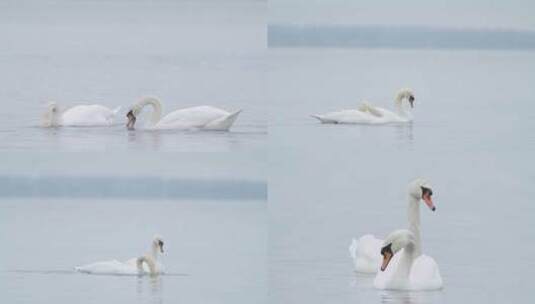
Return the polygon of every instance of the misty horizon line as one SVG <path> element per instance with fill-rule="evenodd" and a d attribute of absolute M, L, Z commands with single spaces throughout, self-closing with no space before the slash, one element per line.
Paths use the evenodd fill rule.
<path fill-rule="evenodd" d="M 351 47 L 374 48 L 388 47 L 395 48 L 423 48 L 478 49 L 535 49 L 535 30 L 503 29 L 486 29 L 425 26 L 361 25 L 329 25 L 315 24 L 311 25 L 281 24 L 269 24 L 268 29 L 268 47 Z"/>
<path fill-rule="evenodd" d="M 313 28 L 363 28 L 386 29 L 408 29 L 419 30 L 442 31 L 480 32 L 499 32 L 522 33 L 531 33 L 535 34 L 535 29 L 508 27 L 486 27 L 464 26 L 427 25 L 423 24 L 352 24 L 342 23 L 338 24 L 332 23 L 331 24 L 325 23 L 292 23 L 272 22 L 268 22 L 266 27 L 290 27 Z"/>
<path fill-rule="evenodd" d="M 0 190 L 0 198 L 29 198 L 33 197 L 62 198 L 86 198 L 101 199 L 105 198 L 170 199 L 213 200 L 265 200 L 267 196 L 267 186 L 266 181 L 242 179 L 213 179 L 175 178 L 151 176 L 138 177 L 134 176 L 84 176 L 50 175 L 37 176 L 29 174 L 20 174 L 16 175 L 0 175 L 0 183 L 4 186 Z"/>

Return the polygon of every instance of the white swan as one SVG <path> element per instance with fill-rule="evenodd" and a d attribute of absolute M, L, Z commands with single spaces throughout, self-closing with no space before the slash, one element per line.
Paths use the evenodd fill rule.
<path fill-rule="evenodd" d="M 163 265 L 158 262 L 158 258 L 159 254 L 163 254 L 164 250 L 163 251 L 164 242 L 160 236 L 154 236 L 151 246 L 151 251 L 140 257 L 130 259 L 125 262 L 114 260 L 93 263 L 87 265 L 75 267 L 75 270 L 82 273 L 95 274 L 118 275 L 141 275 L 145 274 L 156 275 L 163 273 Z"/>
<path fill-rule="evenodd" d="M 43 116 L 43 127 L 74 126 L 109 126 L 113 124 L 115 117 L 121 108 L 119 107 L 113 110 L 101 105 L 94 104 L 92 105 L 78 105 L 62 110 L 54 101 L 48 104 L 47 109 Z"/>
<path fill-rule="evenodd" d="M 419 256 L 421 252 L 420 225 L 420 212 L 419 203 L 421 200 L 433 211 L 437 210 L 431 198 L 432 194 L 431 186 L 425 179 L 417 178 L 410 183 L 408 187 L 408 203 L 407 210 L 409 229 L 413 234 L 415 238 L 416 251 Z M 383 240 L 378 239 L 368 233 L 357 240 L 353 239 L 349 249 L 350 254 L 353 259 L 356 272 L 372 273 L 376 273 L 380 266 L 382 257 L 380 251 L 383 244 Z"/>
<path fill-rule="evenodd" d="M 126 125 L 128 129 L 133 129 L 138 115 L 145 106 L 149 105 L 153 107 L 149 127 L 157 129 L 189 129 L 218 130 L 225 131 L 229 130 L 237 118 L 241 110 L 236 111 L 231 113 L 221 109 L 210 106 L 200 106 L 187 108 L 174 111 L 161 118 L 161 103 L 157 98 L 151 97 L 145 97 L 131 107 L 127 114 L 128 121 Z"/>
<path fill-rule="evenodd" d="M 374 286 L 379 289 L 414 290 L 434 290 L 442 288 L 442 280 L 438 266 L 432 258 L 424 255 L 420 255 L 417 236 L 413 232 L 403 229 L 392 232 L 384 241 L 380 252 L 383 257 L 381 268 L 374 280 Z"/>
<path fill-rule="evenodd" d="M 365 101 L 356 109 L 343 110 L 324 114 L 311 115 L 323 123 L 340 124 L 380 124 L 400 122 L 408 122 L 412 120 L 410 109 L 414 107 L 414 102 L 415 98 L 412 90 L 405 88 L 399 91 L 395 99 L 396 112 L 390 111 L 380 107 L 376 107 Z M 406 107 L 403 101 L 407 100 L 410 108 Z"/>

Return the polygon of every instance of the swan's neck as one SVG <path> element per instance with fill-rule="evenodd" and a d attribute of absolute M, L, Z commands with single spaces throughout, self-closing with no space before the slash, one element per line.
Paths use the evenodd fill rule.
<path fill-rule="evenodd" d="M 138 102 L 137 105 L 138 106 L 140 110 L 144 107 L 148 105 L 152 106 L 153 110 L 151 116 L 151 123 L 154 125 L 158 123 L 160 121 L 161 117 L 161 112 L 162 112 L 161 108 L 161 104 L 158 99 L 151 97 L 147 97 Z"/>
<path fill-rule="evenodd" d="M 151 255 L 155 262 L 158 258 L 159 254 L 159 249 L 158 245 L 154 244 L 153 243 L 152 248 Z"/>
<path fill-rule="evenodd" d="M 403 117 L 410 117 L 410 109 L 404 107 L 403 102 L 404 97 L 402 96 L 397 96 L 395 102 L 395 106 L 397 114 Z"/>
<path fill-rule="evenodd" d="M 404 248 L 401 254 L 399 262 L 396 271 L 395 275 L 395 279 L 399 280 L 402 282 L 407 282 L 415 259 L 417 257 L 417 253 L 415 251 L 415 244 L 411 242 L 406 246 Z"/>
<path fill-rule="evenodd" d="M 409 195 L 408 202 L 408 222 L 409 226 L 408 228 L 413 234 L 415 239 L 414 246 L 414 254 L 418 257 L 421 253 L 421 249 L 420 226 L 420 215 L 419 204 L 420 206 L 419 200 L 411 195 Z"/>

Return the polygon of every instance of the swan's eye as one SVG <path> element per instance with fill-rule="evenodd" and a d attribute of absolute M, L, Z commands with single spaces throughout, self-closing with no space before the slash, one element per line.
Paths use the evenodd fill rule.
<path fill-rule="evenodd" d="M 391 243 L 389 244 L 388 245 L 383 247 L 382 249 L 381 247 L 381 255 L 386 256 L 384 255 L 388 253 L 390 254 L 392 253 L 391 246 L 392 244 Z"/>
<path fill-rule="evenodd" d="M 432 190 L 428 188 L 422 187 L 421 186 L 422 192 L 422 197 L 426 196 L 429 195 L 427 196 L 432 196 L 433 194 Z"/>

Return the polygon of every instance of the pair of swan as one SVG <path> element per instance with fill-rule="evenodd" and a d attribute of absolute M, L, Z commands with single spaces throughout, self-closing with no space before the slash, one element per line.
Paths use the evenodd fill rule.
<path fill-rule="evenodd" d="M 395 230 L 383 240 L 378 239 L 371 235 L 362 236 L 358 241 L 353 239 L 352 243 L 349 249 L 357 272 L 377 273 L 374 282 L 374 286 L 379 289 L 424 290 L 433 290 L 442 288 L 442 280 L 438 266 L 433 258 L 422 254 L 420 232 L 420 201 L 424 202 L 432 211 L 436 210 L 431 197 L 433 193 L 430 184 L 422 178 L 418 178 L 410 183 L 408 189 L 408 229 Z"/>
<path fill-rule="evenodd" d="M 311 116 L 323 123 L 330 124 L 375 124 L 398 123 L 411 122 L 412 118 L 411 110 L 414 106 L 415 97 L 411 89 L 405 88 L 399 91 L 395 99 L 395 111 L 391 111 L 380 107 L 373 106 L 369 102 L 365 101 L 356 109 L 352 109 L 344 110 L 322 114 L 313 115 Z"/>
<path fill-rule="evenodd" d="M 163 265 L 159 263 L 158 258 L 160 254 L 163 254 L 164 250 L 163 248 L 164 244 L 162 237 L 155 235 L 151 244 L 151 250 L 147 253 L 139 257 L 130 259 L 125 262 L 114 260 L 93 263 L 87 265 L 75 267 L 75 271 L 90 274 L 115 275 L 143 275 L 148 274 L 153 276 L 165 273 L 164 272 Z"/>
<path fill-rule="evenodd" d="M 131 130 L 134 128 L 137 118 L 145 106 L 152 106 L 152 112 L 148 127 L 152 129 L 195 129 L 228 131 L 237 118 L 241 110 L 230 113 L 224 110 L 210 106 L 200 106 L 187 108 L 174 111 L 162 117 L 162 108 L 161 103 L 157 98 L 151 97 L 145 97 L 133 105 L 128 111 L 126 116 L 128 120 L 126 124 L 127 128 Z M 44 115 L 43 126 L 47 127 L 70 126 L 109 126 L 113 125 L 120 108 L 117 108 L 113 110 L 101 105 L 79 105 L 63 110 L 55 103 L 50 103 Z"/>

